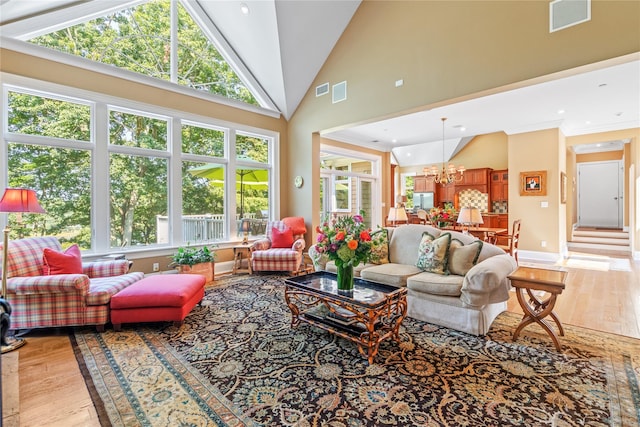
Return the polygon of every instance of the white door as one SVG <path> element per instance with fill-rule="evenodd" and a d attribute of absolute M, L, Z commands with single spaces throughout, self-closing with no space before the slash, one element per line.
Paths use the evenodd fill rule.
<path fill-rule="evenodd" d="M 622 228 L 623 196 L 624 192 L 623 185 L 623 161 L 606 161 L 600 162 L 578 163 L 578 225 L 584 227 L 613 228 Z"/>

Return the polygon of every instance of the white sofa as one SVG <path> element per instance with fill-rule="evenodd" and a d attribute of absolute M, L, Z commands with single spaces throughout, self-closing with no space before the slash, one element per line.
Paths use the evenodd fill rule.
<path fill-rule="evenodd" d="M 360 265 L 355 269 L 354 274 L 368 280 L 408 288 L 408 316 L 431 323 L 476 335 L 485 335 L 497 315 L 506 309 L 510 286 L 507 276 L 517 268 L 516 261 L 501 249 L 487 242 L 473 243 L 478 241 L 472 236 L 453 231 L 445 231 L 426 225 L 411 224 L 388 229 L 389 239 L 389 251 L 388 263 Z M 428 273 L 417 267 L 419 245 L 425 232 L 437 238 L 443 233 L 450 233 L 452 241 L 457 241 L 451 255 L 463 244 L 468 254 L 472 247 L 482 246 L 475 264 L 462 269 L 466 275 Z M 319 255 L 312 246 L 309 251 L 316 270 L 335 271 L 335 265 Z"/>

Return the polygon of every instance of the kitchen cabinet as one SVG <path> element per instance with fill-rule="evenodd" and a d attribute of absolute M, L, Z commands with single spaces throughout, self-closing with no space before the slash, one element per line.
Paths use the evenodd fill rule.
<path fill-rule="evenodd" d="M 491 176 L 490 193 L 492 201 L 507 201 L 509 192 L 508 191 L 508 170 L 500 170 L 498 171 L 492 171 Z"/>
<path fill-rule="evenodd" d="M 490 168 L 479 168 L 475 169 L 469 169 L 464 172 L 462 180 L 460 182 L 456 182 L 456 192 L 464 190 L 476 190 L 482 193 L 489 193 L 489 186 L 491 170 Z"/>
<path fill-rule="evenodd" d="M 496 223 L 495 227 L 500 228 L 504 228 L 510 231 L 509 228 L 509 223 L 508 214 L 499 214 L 496 218 Z"/>
<path fill-rule="evenodd" d="M 436 193 L 437 196 L 436 203 L 441 206 L 445 203 L 454 203 L 455 196 L 456 192 L 456 186 L 453 184 L 449 184 L 443 187 L 441 184 L 437 184 L 437 188 Z"/>
<path fill-rule="evenodd" d="M 425 176 L 414 176 L 414 193 L 434 192 L 435 188 L 435 184 L 432 179 L 429 179 Z"/>

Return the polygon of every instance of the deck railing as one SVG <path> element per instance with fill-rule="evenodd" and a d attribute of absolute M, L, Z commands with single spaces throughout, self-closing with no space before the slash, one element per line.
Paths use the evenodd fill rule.
<path fill-rule="evenodd" d="M 183 241 L 192 243 L 223 240 L 226 223 L 226 216 L 223 214 L 206 214 L 204 215 L 186 215 L 182 216 Z M 169 231 L 168 216 L 157 216 L 158 243 L 169 243 Z M 246 213 L 245 218 L 252 220 L 251 235 L 255 235 L 264 234 L 264 225 L 267 220 L 255 219 L 255 214 Z M 241 236 L 240 228 L 241 218 L 236 214 L 238 236 Z"/>

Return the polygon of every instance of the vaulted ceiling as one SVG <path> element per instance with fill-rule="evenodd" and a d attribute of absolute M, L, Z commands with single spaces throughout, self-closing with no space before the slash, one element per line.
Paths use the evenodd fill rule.
<path fill-rule="evenodd" d="M 595 67 L 548 81 L 527 83 L 516 89 L 430 110 L 362 124 L 321 132 L 326 137 L 383 151 L 392 151 L 399 165 L 428 164 L 441 161 L 443 154 L 448 159 L 462 148 L 473 136 L 495 132 L 515 133 L 550 128 L 560 128 L 566 136 L 640 127 L 640 60 L 636 59 L 602 67 Z M 360 4 L 360 0 L 315 0 L 295 1 L 273 0 L 188 0 L 183 3 L 191 13 L 197 15 L 196 21 L 218 37 L 217 47 L 266 107 L 280 112 L 286 119 L 290 119 Z M 23 40 L 120 9 L 141 3 L 146 0 L 0 0 L 0 42 L 9 38 Z M 606 149 L 618 149 L 624 141 L 602 141 Z M 443 136 L 441 117 L 448 117 L 446 124 L 446 144 L 442 144 Z"/>

